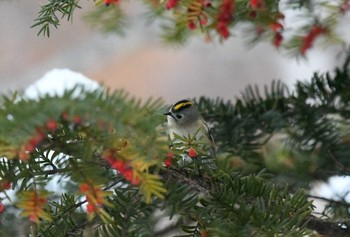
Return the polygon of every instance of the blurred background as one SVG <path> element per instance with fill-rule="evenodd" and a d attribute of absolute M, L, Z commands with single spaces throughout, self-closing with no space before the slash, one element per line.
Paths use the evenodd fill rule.
<path fill-rule="evenodd" d="M 271 44 L 261 43 L 252 48 L 248 46 L 243 38 L 237 35 L 221 44 L 217 42 L 206 43 L 202 37 L 195 37 L 187 44 L 183 46 L 176 46 L 165 45 L 160 37 L 161 30 L 158 23 L 150 24 L 143 17 L 147 10 L 137 1 L 127 1 L 123 6 L 128 15 L 126 35 L 122 37 L 115 35 L 108 35 L 91 28 L 83 18 L 89 10 L 95 7 L 94 1 L 79 1 L 83 9 L 76 10 L 72 22 L 62 21 L 58 29 L 52 29 L 50 38 L 37 35 L 39 28 L 30 28 L 41 6 L 46 0 L 0 0 L 0 10 L 1 14 L 0 29 L 0 92 L 6 92 L 19 89 L 24 89 L 49 71 L 55 68 L 67 68 L 81 73 L 94 80 L 114 89 L 121 88 L 140 98 L 157 97 L 162 97 L 166 102 L 171 103 L 179 99 L 197 97 L 202 95 L 212 97 L 223 97 L 231 100 L 236 96 L 249 84 L 267 85 L 272 79 L 281 79 L 292 88 L 296 80 L 308 80 L 315 71 L 326 72 L 342 62 L 338 54 L 340 47 L 331 47 L 326 50 L 322 49 L 311 49 L 306 60 L 289 57 L 275 49 Z"/>

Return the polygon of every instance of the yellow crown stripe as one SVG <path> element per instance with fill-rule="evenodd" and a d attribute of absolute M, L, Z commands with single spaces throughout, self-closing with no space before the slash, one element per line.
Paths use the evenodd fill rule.
<path fill-rule="evenodd" d="M 192 105 L 192 102 L 182 102 L 184 103 L 180 103 L 174 106 L 174 110 L 178 110 L 185 106 L 190 105 Z"/>

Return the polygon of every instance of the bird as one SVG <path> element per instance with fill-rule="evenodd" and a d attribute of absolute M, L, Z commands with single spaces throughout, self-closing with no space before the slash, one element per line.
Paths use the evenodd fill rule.
<path fill-rule="evenodd" d="M 172 144 L 177 145 L 184 143 L 184 140 L 188 139 L 192 139 L 199 142 L 209 148 L 207 154 L 205 154 L 211 158 L 215 158 L 216 152 L 215 143 L 209 127 L 201 115 L 201 114 L 193 101 L 184 99 L 177 102 L 171 106 L 168 112 L 164 113 L 167 117 L 167 132 L 169 137 Z M 186 158 L 183 159 L 186 160 Z"/>

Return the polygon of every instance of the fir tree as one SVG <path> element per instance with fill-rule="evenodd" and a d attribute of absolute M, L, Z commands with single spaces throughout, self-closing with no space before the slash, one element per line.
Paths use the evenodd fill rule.
<path fill-rule="evenodd" d="M 312 183 L 336 175 L 350 175 L 349 121 L 350 81 L 349 71 L 350 55 L 349 51 L 343 66 L 325 74 L 315 74 L 309 82 L 297 82 L 292 92 L 281 81 L 276 81 L 262 90 L 253 86 L 248 86 L 241 98 L 231 101 L 203 97 L 194 99 L 204 118 L 214 125 L 213 132 L 218 148 L 215 160 L 217 168 L 210 168 L 201 160 L 211 158 L 203 145 L 189 137 L 181 137 L 183 144 L 175 149 L 169 144 L 163 124 L 167 106 L 159 99 L 144 101 L 129 97 L 124 91 L 110 91 L 104 87 L 90 92 L 80 86 L 66 91 L 62 97 L 44 95 L 37 99 L 26 99 L 21 92 L 2 95 L 0 102 L 0 193 L 1 236 L 16 236 L 22 233 L 33 236 L 170 236 L 174 233 L 184 236 L 332 236 L 350 236 L 349 205 L 343 196 L 335 200 L 308 195 Z M 244 22 L 262 31 L 257 35 L 259 40 L 264 38 L 261 34 L 268 34 L 277 48 L 284 44 L 282 35 L 285 28 L 279 2 L 266 0 L 246 1 L 167 0 L 163 1 L 144 1 L 155 15 L 175 23 L 166 28 L 165 35 L 168 40 L 182 42 L 196 30 L 208 36 L 223 40 L 231 36 L 236 24 Z M 308 33 L 285 44 L 303 55 L 311 48 L 316 38 L 322 35 L 331 40 L 336 22 L 350 7 L 349 0 L 320 5 L 331 11 L 326 20 L 315 15 L 317 3 L 306 1 L 286 1 L 285 6 L 303 9 L 314 19 L 313 23 L 308 22 Z M 51 1 L 41 7 L 35 26 L 41 27 L 39 33 L 49 34 L 50 25 L 59 26 L 60 17 L 70 19 L 75 8 L 79 8 L 79 0 Z M 118 1 L 105 1 L 92 16 L 111 14 L 101 22 L 112 29 L 111 20 L 120 22 L 122 14 Z M 314 213 L 313 199 L 328 201 L 322 213 Z M 49 181 L 63 185 L 63 189 L 52 192 L 46 191 Z M 177 164 L 184 154 L 194 159 L 185 167 Z M 16 199 L 11 199 L 6 193 L 11 189 L 16 190 Z M 22 228 L 13 229 L 19 222 Z"/>

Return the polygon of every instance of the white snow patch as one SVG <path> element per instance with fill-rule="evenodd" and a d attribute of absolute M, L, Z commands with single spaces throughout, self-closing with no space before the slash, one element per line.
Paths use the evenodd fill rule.
<path fill-rule="evenodd" d="M 36 99 L 43 95 L 58 96 L 63 96 L 65 90 L 73 89 L 76 85 L 82 85 L 86 91 L 92 91 L 102 87 L 96 82 L 90 79 L 80 73 L 72 71 L 68 69 L 53 69 L 47 72 L 44 76 L 31 85 L 26 89 L 24 94 L 25 98 Z M 77 90 L 76 97 L 79 93 Z"/>

